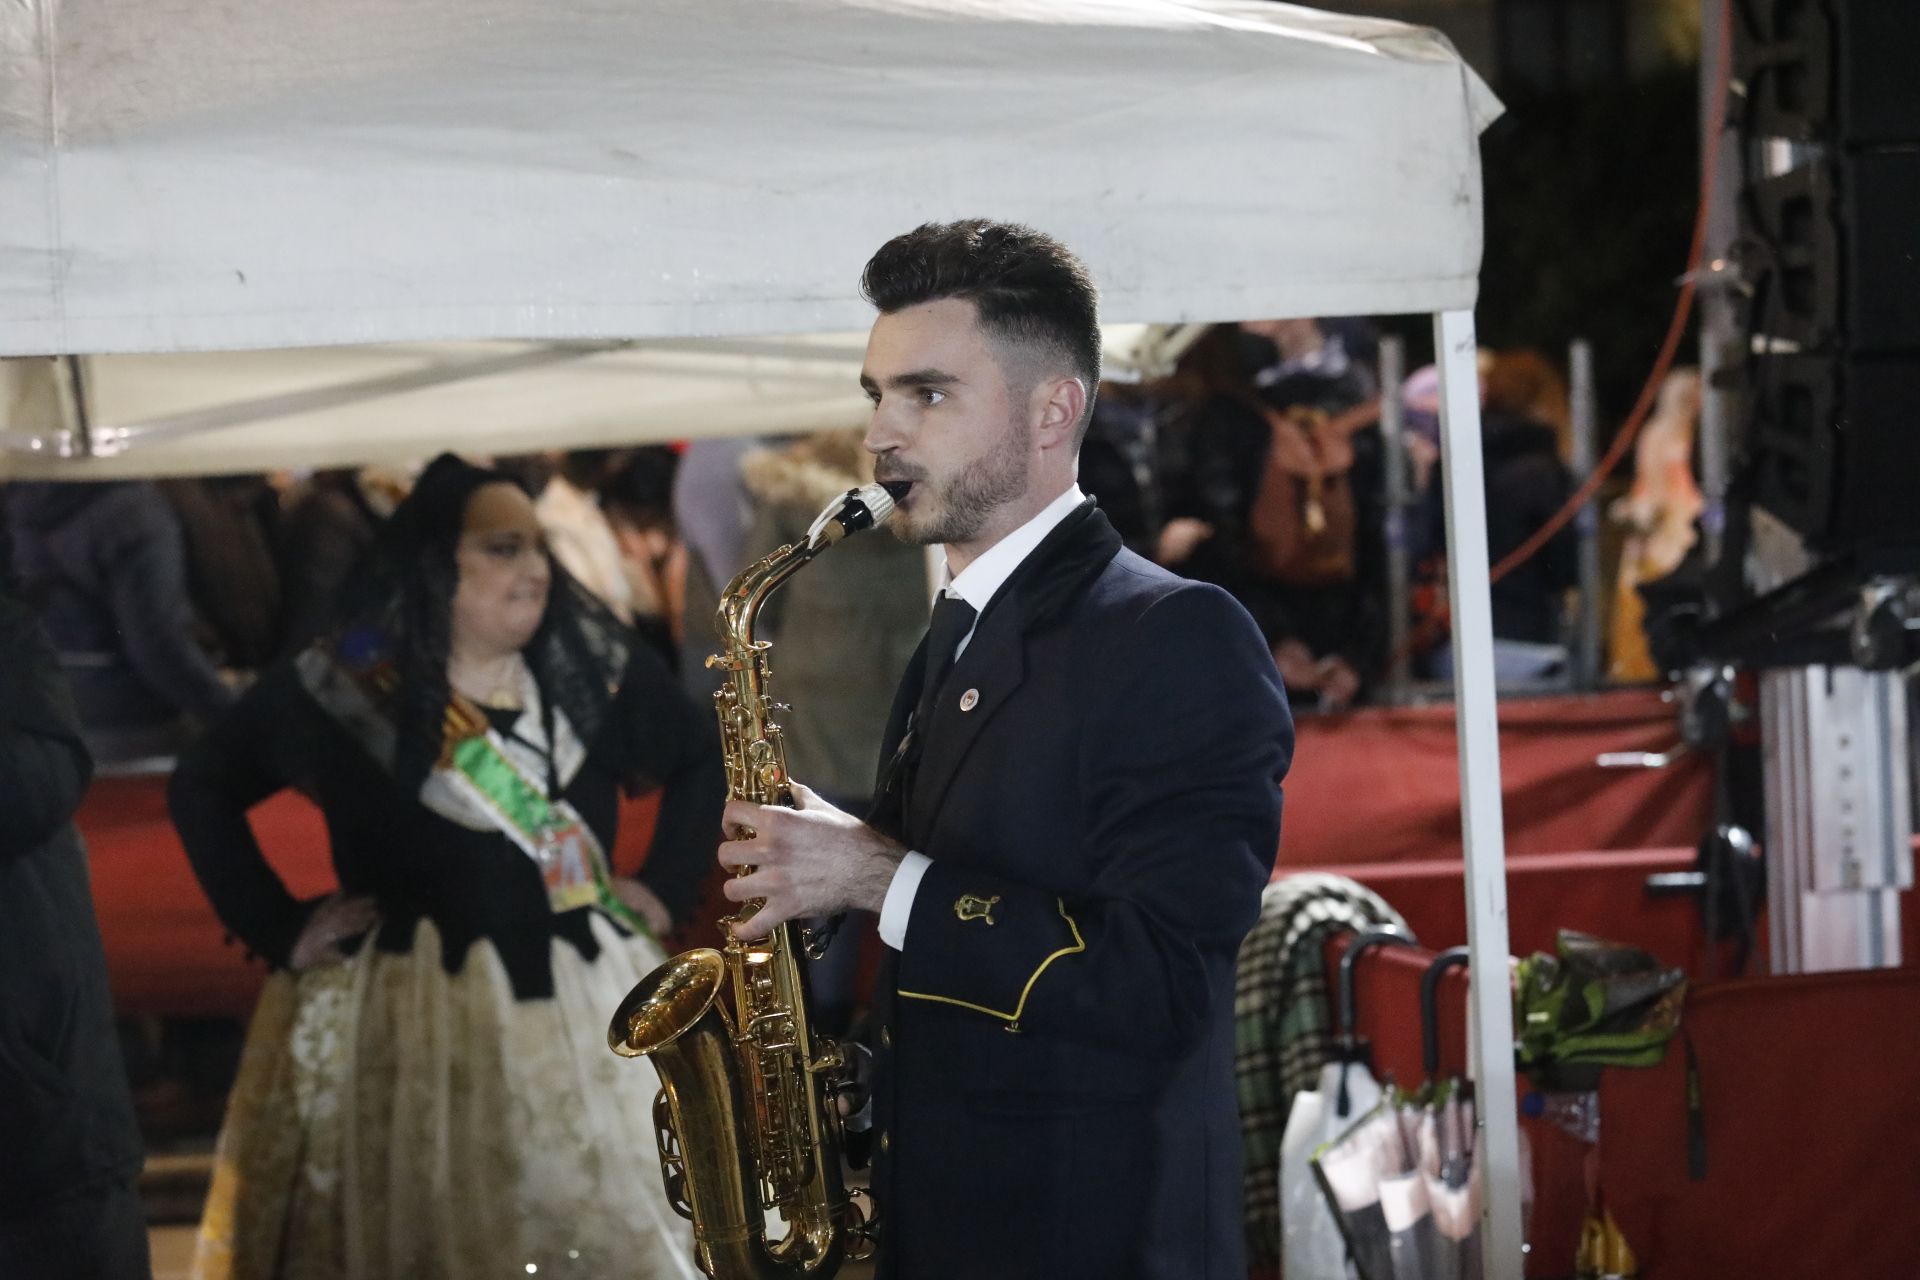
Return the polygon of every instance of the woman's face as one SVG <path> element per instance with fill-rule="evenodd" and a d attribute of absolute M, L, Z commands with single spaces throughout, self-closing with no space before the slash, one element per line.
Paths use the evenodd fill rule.
<path fill-rule="evenodd" d="M 469 500 L 456 553 L 458 584 L 452 607 L 453 643 L 456 650 L 496 655 L 522 649 L 538 629 L 547 604 L 553 574 L 545 541 L 532 501 L 516 486 L 504 482 L 481 486 Z"/>

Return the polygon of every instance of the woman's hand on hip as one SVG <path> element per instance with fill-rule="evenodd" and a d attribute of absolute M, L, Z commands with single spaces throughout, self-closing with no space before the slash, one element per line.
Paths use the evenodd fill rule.
<path fill-rule="evenodd" d="M 615 877 L 612 881 L 613 891 L 621 903 L 638 916 L 657 939 L 664 939 L 673 928 L 673 917 L 663 901 L 645 884 L 633 877 Z"/>
<path fill-rule="evenodd" d="M 344 962 L 348 956 L 341 944 L 370 930 L 378 920 L 378 909 L 374 899 L 366 895 L 348 895 L 336 893 L 321 902 L 311 915 L 290 952 L 288 967 L 295 972 L 303 972 L 317 967 Z"/>

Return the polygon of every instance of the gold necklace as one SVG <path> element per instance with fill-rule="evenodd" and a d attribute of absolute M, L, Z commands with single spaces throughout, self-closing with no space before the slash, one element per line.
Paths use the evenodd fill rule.
<path fill-rule="evenodd" d="M 523 707 L 521 684 L 522 660 L 516 653 L 502 673 L 491 681 L 485 681 L 475 678 L 475 673 L 463 670 L 454 662 L 449 662 L 449 681 L 460 693 L 484 707 L 497 710 L 513 710 Z"/>

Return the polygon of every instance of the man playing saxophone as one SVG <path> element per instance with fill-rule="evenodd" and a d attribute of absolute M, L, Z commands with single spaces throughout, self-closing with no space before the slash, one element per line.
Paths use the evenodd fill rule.
<path fill-rule="evenodd" d="M 1292 727 L 1272 659 L 1254 623 L 1224 591 L 1178 578 L 1129 552 L 1075 476 L 1100 370 L 1095 291 L 1085 267 L 1058 242 L 1022 226 L 972 221 L 922 227 L 888 242 L 867 265 L 862 286 L 877 309 L 861 381 L 875 407 L 865 443 L 899 505 L 891 526 L 907 542 L 944 545 L 947 575 L 925 643 L 902 681 L 886 731 L 873 820 L 863 824 L 794 785 L 795 809 L 730 803 L 727 829 L 758 833 L 720 846 L 722 864 L 756 869 L 725 886 L 730 900 L 765 902 L 736 932 L 755 937 L 785 921 L 857 907 L 879 912 L 886 949 L 874 1030 L 874 1167 L 881 1277 L 1226 1280 L 1243 1276 L 1240 1142 L 1232 1070 L 1232 968 L 1274 860 Z"/>

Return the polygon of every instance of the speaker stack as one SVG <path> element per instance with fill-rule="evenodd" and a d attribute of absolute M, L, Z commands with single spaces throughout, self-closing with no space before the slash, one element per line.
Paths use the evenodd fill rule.
<path fill-rule="evenodd" d="M 1920 61 L 1920 0 L 1733 0 L 1736 135 L 1742 167 L 1736 259 L 1748 287 L 1745 314 L 1750 349 L 1740 387 L 1749 412 L 1743 459 L 1752 500 L 1797 532 L 1818 557 L 1852 555 L 1869 572 L 1920 568 Z"/>

